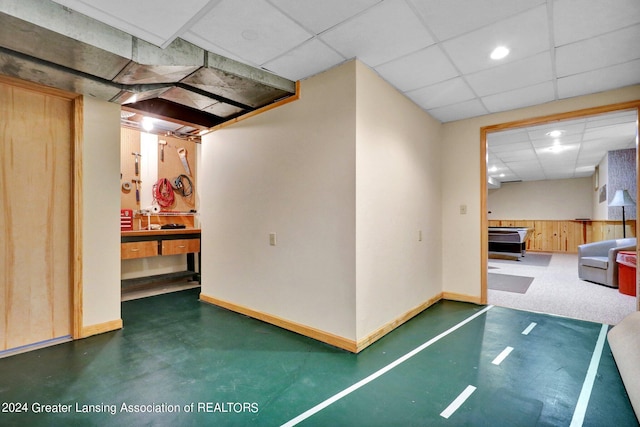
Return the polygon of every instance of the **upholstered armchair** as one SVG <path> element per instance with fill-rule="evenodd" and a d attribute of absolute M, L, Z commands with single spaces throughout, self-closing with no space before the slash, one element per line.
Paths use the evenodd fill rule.
<path fill-rule="evenodd" d="M 616 261 L 617 253 L 623 250 L 636 250 L 636 238 L 626 238 L 624 239 L 608 240 L 585 244 L 578 246 L 578 274 L 580 279 L 593 282 L 618 289 L 618 270 Z"/>

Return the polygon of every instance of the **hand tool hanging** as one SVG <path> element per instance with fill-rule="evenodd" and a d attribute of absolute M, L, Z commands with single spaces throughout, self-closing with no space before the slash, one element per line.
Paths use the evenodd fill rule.
<path fill-rule="evenodd" d="M 136 156 L 135 157 L 135 175 L 138 176 L 139 176 L 139 159 L 141 156 L 141 154 L 136 152 L 132 152 L 132 155 Z"/>
<path fill-rule="evenodd" d="M 187 152 L 185 148 L 181 147 L 177 149 L 178 155 L 179 156 L 181 160 L 187 175 L 191 175 L 191 172 L 188 164 L 187 157 Z"/>
<path fill-rule="evenodd" d="M 164 149 L 167 144 L 167 141 L 163 140 L 159 140 L 158 143 L 160 146 L 160 158 L 161 162 L 164 162 Z"/>
<path fill-rule="evenodd" d="M 135 183 L 136 191 L 136 201 L 138 205 L 140 201 L 139 183 L 140 185 L 141 181 L 141 180 L 134 178 L 131 180 Z"/>

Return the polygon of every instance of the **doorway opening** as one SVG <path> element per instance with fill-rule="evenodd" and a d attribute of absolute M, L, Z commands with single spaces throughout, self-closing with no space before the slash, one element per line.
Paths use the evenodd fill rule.
<path fill-rule="evenodd" d="M 570 302 L 580 300 L 579 296 L 586 295 L 597 307 L 600 293 L 607 294 L 613 300 L 622 300 L 622 311 L 636 311 L 639 307 L 638 298 L 620 295 L 617 290 L 578 279 L 577 245 L 589 242 L 635 236 L 637 219 L 635 213 L 628 215 L 624 229 L 615 212 L 616 208 L 608 206 L 619 182 L 608 182 L 605 165 L 601 163 L 609 151 L 630 150 L 632 154 L 633 185 L 627 185 L 633 199 L 638 200 L 638 112 L 640 102 L 629 102 L 489 126 L 481 129 L 481 191 L 482 257 L 481 302 L 610 323 L 615 322 L 614 308 L 603 310 L 604 301 L 591 315 L 587 306 L 580 313 Z M 511 251 L 504 257 L 490 244 L 489 226 L 518 227 L 529 231 L 521 253 Z"/>

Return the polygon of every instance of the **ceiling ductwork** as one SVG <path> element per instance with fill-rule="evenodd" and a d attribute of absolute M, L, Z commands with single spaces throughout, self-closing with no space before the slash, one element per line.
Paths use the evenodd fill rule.
<path fill-rule="evenodd" d="M 9 76 L 121 104 L 128 109 L 159 118 L 171 118 L 184 124 L 195 134 L 201 130 L 212 127 L 294 95 L 296 91 L 295 82 L 277 76 L 264 70 L 251 67 L 204 50 L 181 39 L 176 39 L 168 47 L 163 49 L 54 3 L 30 0 L 18 2 L 0 2 L 0 74 Z"/>

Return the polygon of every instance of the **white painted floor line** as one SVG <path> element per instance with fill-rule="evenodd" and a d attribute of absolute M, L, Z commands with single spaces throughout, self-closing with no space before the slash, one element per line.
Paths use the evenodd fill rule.
<path fill-rule="evenodd" d="M 447 419 L 463 404 L 471 395 L 476 389 L 476 387 L 469 385 L 440 415 L 441 416 Z"/>
<path fill-rule="evenodd" d="M 600 332 L 591 360 L 575 410 L 571 422 L 570 427 L 577 427 L 582 426 L 593 387 L 604 346 L 608 329 L 608 325 L 602 324 Z"/>
<path fill-rule="evenodd" d="M 522 332 L 522 335 L 528 335 L 537 325 L 537 323 L 533 322 Z"/>
<path fill-rule="evenodd" d="M 494 307 L 490 305 L 480 311 L 460 322 L 454 326 L 428 341 L 401 357 L 365 378 L 333 396 L 313 407 L 282 425 L 282 427 L 292 427 L 303 421 L 320 411 L 379 377 L 422 351 L 436 342 L 465 325 Z"/>
<path fill-rule="evenodd" d="M 515 349 L 512 347 L 507 346 L 492 362 L 492 364 L 496 365 L 500 365 L 505 358 Z"/>

